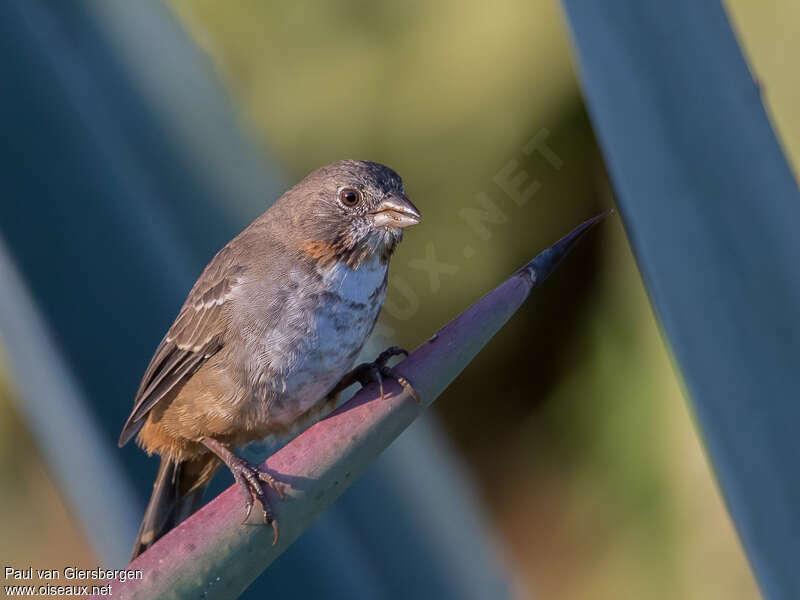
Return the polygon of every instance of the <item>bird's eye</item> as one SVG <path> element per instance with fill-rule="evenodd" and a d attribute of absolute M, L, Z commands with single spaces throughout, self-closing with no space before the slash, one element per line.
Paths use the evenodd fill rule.
<path fill-rule="evenodd" d="M 339 191 L 339 199 L 341 203 L 348 207 L 352 207 L 356 205 L 360 202 L 361 198 L 361 194 L 358 190 L 350 188 L 344 188 Z"/>

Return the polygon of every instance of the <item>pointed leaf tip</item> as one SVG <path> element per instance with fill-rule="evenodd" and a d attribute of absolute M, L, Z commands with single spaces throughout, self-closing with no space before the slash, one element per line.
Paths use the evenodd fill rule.
<path fill-rule="evenodd" d="M 524 267 L 519 271 L 528 275 L 534 287 L 542 283 L 553 271 L 575 245 L 581 237 L 595 225 L 613 213 L 614 209 L 609 209 L 585 221 L 559 240 L 554 244 L 540 253 Z"/>

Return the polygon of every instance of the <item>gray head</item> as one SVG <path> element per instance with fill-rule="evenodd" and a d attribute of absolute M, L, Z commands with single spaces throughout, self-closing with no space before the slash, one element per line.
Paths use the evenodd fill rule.
<path fill-rule="evenodd" d="M 276 209 L 290 216 L 292 242 L 306 254 L 321 261 L 344 260 L 354 267 L 373 254 L 386 261 L 402 238 L 403 228 L 419 223 L 421 214 L 406 196 L 402 178 L 391 169 L 378 163 L 353 160 L 342 160 L 317 169 L 283 195 L 275 205 Z"/>

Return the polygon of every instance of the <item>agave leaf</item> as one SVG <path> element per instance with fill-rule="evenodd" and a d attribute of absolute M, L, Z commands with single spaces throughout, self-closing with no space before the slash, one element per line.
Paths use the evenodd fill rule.
<path fill-rule="evenodd" d="M 440 394 L 523 303 L 533 288 L 544 281 L 582 235 L 603 217 L 604 213 L 588 220 L 538 256 L 444 327 L 395 367 L 395 371 L 410 381 L 423 401 L 419 404 L 404 392 L 395 381 L 385 382 L 386 397 L 381 399 L 376 385 L 367 386 L 329 416 L 308 429 L 269 458 L 262 466 L 289 486 L 286 500 L 280 502 L 274 494 L 270 495 L 280 527 L 280 539 L 273 547 L 271 528 L 255 521 L 242 525 L 243 501 L 239 490 L 232 486 L 168 534 L 129 565 L 129 569 L 142 569 L 143 580 L 109 581 L 115 598 L 139 599 L 199 597 L 217 600 L 235 598 L 309 527 L 317 515 L 333 502 L 402 431 Z"/>
<path fill-rule="evenodd" d="M 800 388 L 800 235 L 800 191 L 768 120 L 759 92 L 720 2 L 596 0 L 564 0 L 579 56 L 582 85 L 617 194 L 623 219 L 651 298 L 686 385 L 706 447 L 729 508 L 763 592 L 770 598 L 800 598 L 800 477 L 798 473 L 800 406 L 797 393 Z"/>

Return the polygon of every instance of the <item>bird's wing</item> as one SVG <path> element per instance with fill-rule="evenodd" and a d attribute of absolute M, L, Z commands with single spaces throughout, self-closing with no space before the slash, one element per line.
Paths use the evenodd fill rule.
<path fill-rule="evenodd" d="M 158 347 L 145 373 L 135 398 L 133 409 L 124 426 L 118 443 L 122 447 L 139 431 L 149 411 L 173 390 L 183 385 L 202 363 L 222 348 L 227 324 L 226 313 L 226 304 L 241 279 L 244 267 L 236 261 L 234 248 L 230 245 L 223 248 L 209 264 L 195 284 L 175 321 Z"/>

